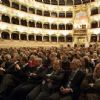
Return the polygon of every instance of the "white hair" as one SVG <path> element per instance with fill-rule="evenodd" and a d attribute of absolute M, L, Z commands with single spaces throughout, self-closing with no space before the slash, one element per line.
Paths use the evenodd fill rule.
<path fill-rule="evenodd" d="M 10 54 L 6 54 L 5 57 L 8 61 L 9 60 L 11 59 L 11 55 Z"/>

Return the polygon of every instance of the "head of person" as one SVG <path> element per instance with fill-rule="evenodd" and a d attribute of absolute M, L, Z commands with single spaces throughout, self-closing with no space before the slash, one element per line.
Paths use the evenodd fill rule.
<path fill-rule="evenodd" d="M 30 55 L 29 60 L 30 61 L 34 61 L 36 57 L 35 55 Z"/>
<path fill-rule="evenodd" d="M 97 59 L 97 57 L 98 57 L 96 52 L 94 52 L 93 55 L 93 59 Z"/>
<path fill-rule="evenodd" d="M 78 59 L 74 58 L 70 64 L 71 71 L 72 70 L 76 70 L 81 67 L 81 61 Z"/>
<path fill-rule="evenodd" d="M 29 67 L 37 67 L 37 59 L 38 57 L 34 55 L 32 55 L 29 57 L 29 61 L 28 64 L 29 62 Z"/>
<path fill-rule="evenodd" d="M 49 56 L 49 58 L 51 61 L 55 61 L 54 60 L 57 56 L 58 55 L 54 52 L 52 52 Z"/>
<path fill-rule="evenodd" d="M 57 71 L 61 69 L 61 64 L 60 60 L 56 59 L 55 61 L 54 59 L 52 66 L 53 64 L 53 70 Z"/>
<path fill-rule="evenodd" d="M 13 53 L 12 56 L 12 62 L 16 62 L 17 60 L 21 59 L 22 55 L 20 55 L 17 53 Z"/>
<path fill-rule="evenodd" d="M 11 55 L 10 54 L 6 54 L 5 57 L 5 61 L 10 61 L 11 59 Z"/>
<path fill-rule="evenodd" d="M 80 60 L 82 64 L 82 68 L 86 68 L 85 61 L 84 57 L 80 57 Z"/>
<path fill-rule="evenodd" d="M 98 63 L 95 68 L 93 73 L 93 77 L 96 78 L 100 78 L 100 63 Z"/>
<path fill-rule="evenodd" d="M 43 64 L 43 62 L 42 58 L 38 58 L 36 59 L 37 65 L 38 66 L 39 66 Z"/>
<path fill-rule="evenodd" d="M 20 62 L 21 65 L 23 65 L 27 63 L 28 62 L 28 58 L 26 56 L 22 56 L 24 57 L 21 57 Z"/>

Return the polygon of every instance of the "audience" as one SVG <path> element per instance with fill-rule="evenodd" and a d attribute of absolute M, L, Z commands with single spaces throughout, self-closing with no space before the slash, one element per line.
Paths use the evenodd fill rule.
<path fill-rule="evenodd" d="M 82 98 L 82 100 L 88 98 L 88 100 L 92 100 L 91 98 L 92 96 L 96 98 L 95 100 L 99 100 L 100 86 L 100 81 L 99 83 L 100 77 L 100 47 L 93 46 L 87 47 L 89 48 L 81 47 L 73 47 L 67 46 L 69 47 L 58 47 L 60 48 L 54 47 L 50 47 L 46 48 L 42 47 L 34 48 L 1 48 L 0 51 L 0 100 L 81 100 L 80 98 L 81 94 L 85 94 L 86 98 Z"/>
<path fill-rule="evenodd" d="M 81 85 L 81 91 L 85 94 L 87 95 L 86 99 L 91 100 L 100 100 L 100 63 L 98 64 L 97 64 L 95 68 L 93 73 L 92 74 L 88 74 L 84 80 L 83 81 Z"/>

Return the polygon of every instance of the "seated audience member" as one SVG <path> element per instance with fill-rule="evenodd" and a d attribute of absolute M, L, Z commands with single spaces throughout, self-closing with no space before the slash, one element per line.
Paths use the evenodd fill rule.
<path fill-rule="evenodd" d="M 3 61 L 2 60 L 1 58 L 0 63 L 0 83 L 2 79 L 5 72 L 5 70 L 2 66 Z"/>
<path fill-rule="evenodd" d="M 84 56 L 85 61 L 85 65 L 88 73 L 92 73 L 94 68 L 94 65 L 90 57 L 88 56 Z"/>
<path fill-rule="evenodd" d="M 60 62 L 58 59 L 55 59 L 53 62 L 52 67 L 53 65 L 53 70 L 49 71 L 48 74 L 47 73 L 42 83 L 42 86 L 40 87 L 41 89 L 39 93 L 39 94 L 34 97 L 33 94 L 34 96 L 35 91 L 38 91 L 36 89 L 34 90 L 29 94 L 28 95 L 26 98 L 28 100 L 48 100 L 48 98 L 49 98 L 51 94 L 55 93 L 57 90 L 58 92 L 61 85 L 62 80 L 64 75 L 64 73 L 61 67 Z M 37 89 L 39 88 L 38 86 Z"/>
<path fill-rule="evenodd" d="M 8 96 L 12 90 L 14 88 L 23 81 L 24 81 L 26 75 L 25 74 L 21 69 L 21 68 L 18 63 L 15 63 L 19 61 L 17 61 L 13 63 L 8 66 L 9 67 L 5 69 L 5 75 L 4 75 L 0 85 L 0 99 L 4 99 L 3 98 Z M 23 58 L 23 64 L 21 65 L 26 64 L 27 59 L 25 58 Z"/>
<path fill-rule="evenodd" d="M 82 81 L 83 81 L 85 74 L 86 73 L 84 73 L 80 70 L 81 64 L 80 60 L 76 59 L 72 59 L 74 60 L 72 61 L 70 66 L 72 70 L 72 71 L 67 82 L 66 84 L 65 82 L 65 85 L 61 87 L 60 91 L 61 91 L 62 96 L 61 100 L 68 100 L 66 99 L 74 100 L 74 99 L 78 100 L 78 98 L 80 91 L 80 86 Z"/>
<path fill-rule="evenodd" d="M 60 87 L 60 93 L 58 94 L 59 93 L 52 94 L 54 95 L 50 97 L 50 100 L 78 100 L 78 97 L 80 92 L 80 88 L 81 82 L 82 82 L 85 75 L 80 69 L 81 62 L 79 61 L 81 60 L 79 60 L 75 58 L 76 59 L 73 59 L 70 65 L 70 66 L 72 70 L 71 74 L 70 74 L 68 79 L 66 83 L 66 79 L 65 82 L 63 85 L 63 86 Z"/>
<path fill-rule="evenodd" d="M 83 81 L 81 85 L 82 92 L 85 94 L 86 94 L 86 98 L 85 99 L 87 98 L 89 100 L 100 100 L 100 63 L 98 64 L 97 64 L 94 70 L 93 74 L 91 74 L 87 75 L 85 79 Z"/>
<path fill-rule="evenodd" d="M 75 48 L 71 47 L 62 47 L 64 46 L 58 47 L 40 47 L 34 48 L 30 47 L 10 48 L 0 48 L 0 100 L 51 100 L 77 100 L 81 92 L 83 92 L 82 95 L 87 94 L 86 95 L 90 100 L 92 99 L 89 98 L 94 96 L 96 98 L 92 100 L 98 100 L 96 99 L 99 95 L 99 83 L 100 85 L 99 78 L 99 67 L 95 66 L 100 62 L 100 47 L 95 45 L 90 46 L 92 47 L 86 47 L 88 48 L 76 46 Z M 84 80 L 83 83 L 82 81 L 83 79 L 85 74 L 84 73 L 88 74 L 87 75 Z M 82 82 L 82 87 L 80 92 L 80 86 L 81 82 Z M 93 94 L 92 95 L 92 96 L 89 95 Z"/>
<path fill-rule="evenodd" d="M 30 73 L 30 75 L 29 79 L 25 82 L 16 87 L 9 96 L 10 97 L 8 97 L 4 100 L 25 100 L 26 95 L 35 87 L 41 83 L 42 81 L 43 75 L 44 77 L 45 70 L 43 66 L 42 65 L 42 59 L 40 58 L 36 58 L 37 62 L 37 67 L 33 67 L 33 71 L 34 72 Z"/>

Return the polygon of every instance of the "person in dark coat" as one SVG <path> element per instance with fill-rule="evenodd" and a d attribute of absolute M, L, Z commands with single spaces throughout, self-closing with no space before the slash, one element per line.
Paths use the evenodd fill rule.
<path fill-rule="evenodd" d="M 64 74 L 63 70 L 62 70 L 60 65 L 60 61 L 56 59 L 53 63 L 53 69 L 50 73 L 50 70 L 48 74 L 47 73 L 42 83 L 42 86 L 40 87 L 41 89 L 39 93 L 39 94 L 32 98 L 33 95 L 32 94 L 34 94 L 36 90 L 33 90 L 30 96 L 30 94 L 29 93 L 26 99 L 27 100 L 48 100 L 50 96 L 51 95 L 57 91 L 58 91 L 61 85 L 61 84 Z M 38 86 L 37 88 L 39 88 Z"/>
<path fill-rule="evenodd" d="M 75 58 L 75 60 L 74 58 L 72 62 L 71 62 L 70 66 L 72 70 L 72 72 L 71 72 L 67 81 L 65 79 L 65 83 L 61 85 L 63 86 L 60 87 L 60 92 L 58 93 L 53 94 L 50 98 L 50 100 L 78 100 L 78 97 L 80 92 L 80 88 L 81 82 L 82 82 L 85 75 L 80 69 L 80 64 L 81 66 L 80 60 L 79 60 Z"/>
<path fill-rule="evenodd" d="M 74 60 L 72 61 L 70 66 L 72 70 L 72 71 L 70 75 L 67 83 L 65 83 L 65 85 L 60 88 L 60 89 L 62 96 L 60 100 L 74 100 L 74 99 L 78 100 L 78 98 L 80 91 L 80 87 L 81 83 L 83 80 L 85 75 L 80 69 L 81 64 L 80 60 L 76 59 L 72 59 Z"/>
<path fill-rule="evenodd" d="M 23 81 L 24 81 L 25 77 L 27 76 L 26 73 L 27 72 L 25 72 L 21 69 L 21 65 L 20 67 L 17 60 L 16 62 L 14 62 L 11 64 L 10 65 L 8 64 L 9 65 L 8 68 L 5 69 L 5 73 L 2 79 L 0 86 L 0 99 L 2 99 L 8 96 L 12 90 L 14 88 Z M 29 61 L 25 58 L 23 58 L 23 64 L 22 65 L 26 64 L 27 61 Z"/>
<path fill-rule="evenodd" d="M 90 100 L 100 100 L 100 63 L 98 64 L 97 64 L 94 70 L 93 74 L 88 74 L 83 81 L 81 85 L 81 92 L 85 94 L 87 99 Z"/>
<path fill-rule="evenodd" d="M 40 58 L 36 58 L 37 60 L 37 64 L 38 66 L 33 68 L 33 72 L 29 74 L 31 75 L 30 76 L 29 79 L 25 82 L 16 87 L 12 92 L 5 100 L 25 100 L 26 95 L 35 87 L 41 83 L 42 81 L 42 79 L 44 75 L 45 70 L 43 66 L 42 65 L 42 59 Z"/>

